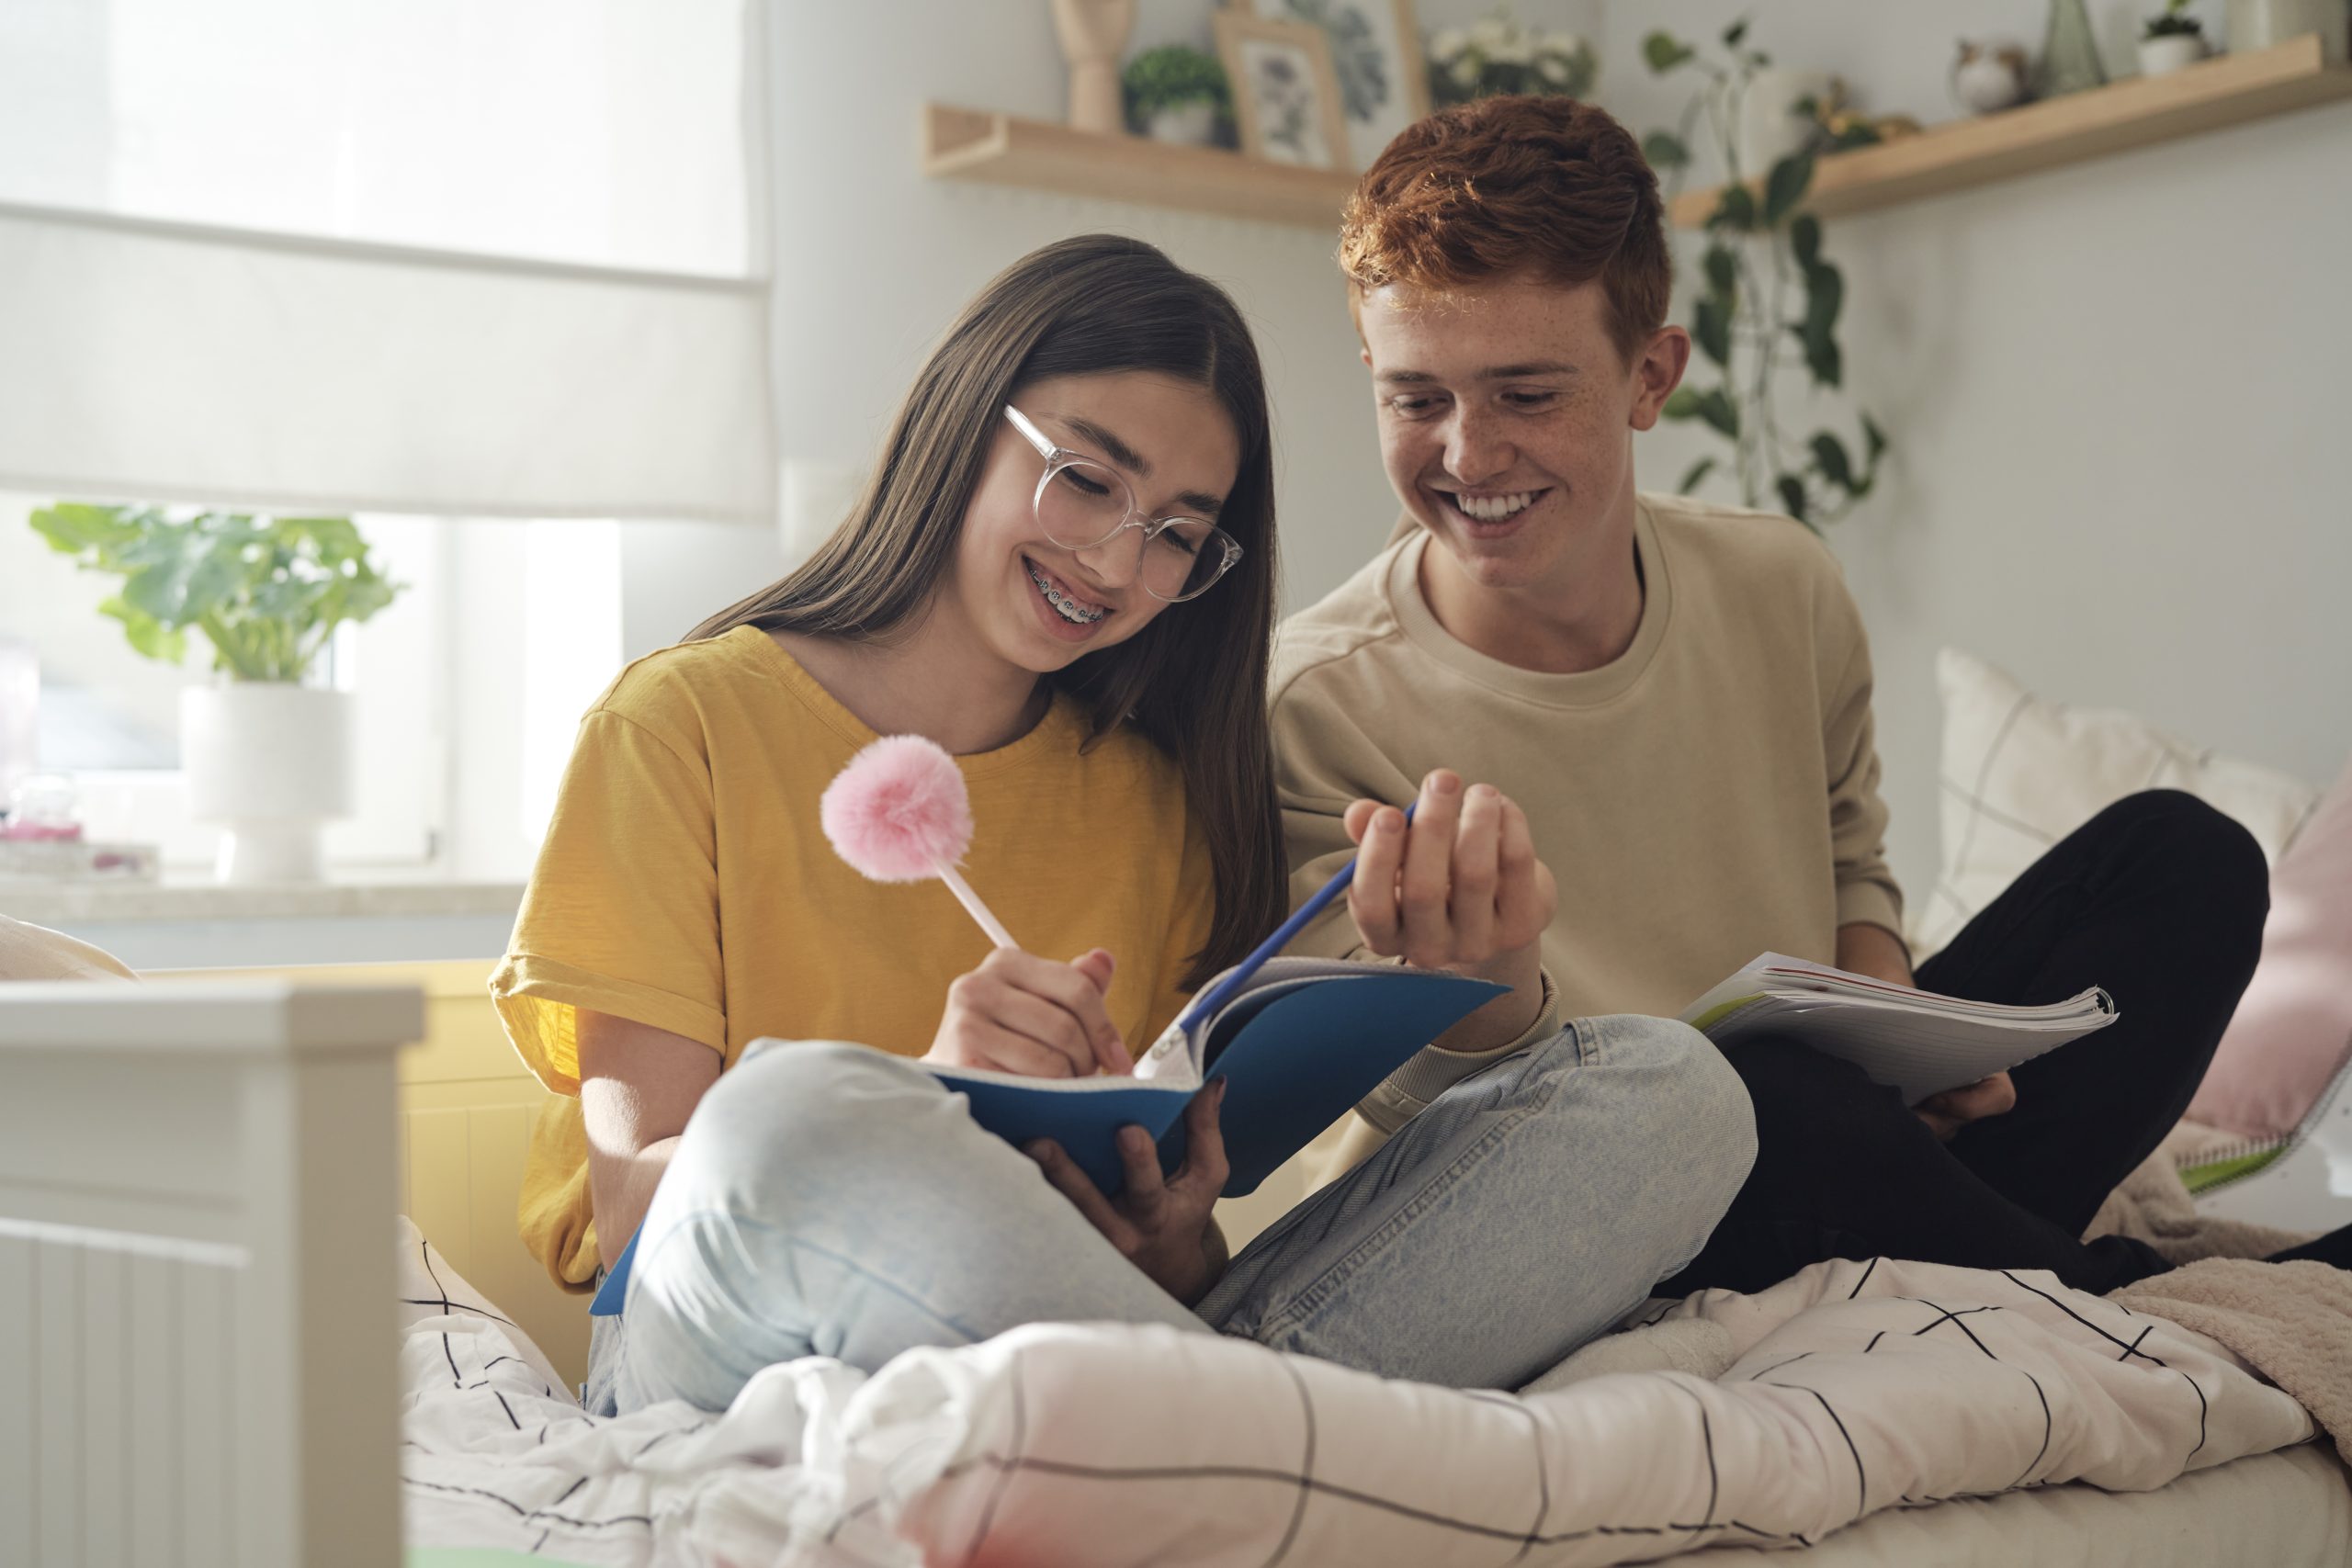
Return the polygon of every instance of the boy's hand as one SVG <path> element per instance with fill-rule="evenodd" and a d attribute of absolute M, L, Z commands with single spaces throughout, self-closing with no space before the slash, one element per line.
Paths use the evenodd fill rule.
<path fill-rule="evenodd" d="M 1426 778 L 1410 824 L 1400 809 L 1365 799 L 1351 804 L 1343 819 L 1350 837 L 1361 846 L 1357 870 L 1348 893 L 1349 908 L 1366 946 L 1381 956 L 1400 956 L 1414 966 L 1458 970 L 1518 985 L 1557 908 L 1554 875 L 1535 854 L 1528 820 L 1520 807 L 1488 784 L 1464 785 L 1451 770 L 1438 770 Z"/>
<path fill-rule="evenodd" d="M 1962 1127 L 1969 1122 L 2006 1113 L 2016 1106 L 2018 1096 L 2011 1076 L 2007 1071 L 1929 1097 L 1912 1109 L 1940 1140 L 1949 1142 Z"/>
<path fill-rule="evenodd" d="M 957 978 L 949 987 L 946 1010 L 924 1061 L 955 1066 L 974 1066 L 1039 1077 L 1090 1077 L 1097 1071 L 1124 1075 L 1133 1064 L 1104 1004 L 1114 968 L 1111 954 L 1097 948 L 1067 964 L 1012 949 L 996 949 L 973 971 Z"/>
<path fill-rule="evenodd" d="M 1157 1148 L 1146 1130 L 1132 1124 L 1120 1128 L 1116 1139 L 1126 1179 L 1119 1198 L 1109 1199 L 1056 1142 L 1039 1139 L 1024 1149 L 1043 1168 L 1047 1179 L 1132 1263 L 1187 1307 L 1197 1303 L 1224 1270 L 1224 1240 L 1211 1226 L 1212 1212 L 1229 1173 L 1218 1120 L 1227 1085 L 1220 1077 L 1186 1107 L 1187 1143 L 1184 1162 L 1172 1176 L 1163 1178 Z"/>

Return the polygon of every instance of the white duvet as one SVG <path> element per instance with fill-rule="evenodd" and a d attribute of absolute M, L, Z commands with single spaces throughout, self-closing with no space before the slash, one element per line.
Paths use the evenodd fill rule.
<path fill-rule="evenodd" d="M 2002 1274 L 1910 1263 L 1823 1264 L 1753 1298 L 1710 1292 L 1580 1359 L 1570 1375 L 1648 1346 L 1713 1372 L 1605 1372 L 1520 1396 L 1387 1382 L 1235 1340 L 1155 1328 L 1037 1326 L 961 1350 L 910 1353 L 869 1378 L 820 1359 L 771 1368 L 721 1416 L 669 1404 L 610 1421 L 584 1416 L 527 1341 L 414 1239 L 404 1249 L 404 1461 L 411 1544 L 501 1546 L 585 1563 L 875 1564 L 1591 1564 L 1645 1561 L 1717 1543 L 1803 1545 L 1880 1509 L 2075 1481 L 2127 1492 L 2315 1435 L 2305 1410 L 2211 1339 L 2030 1273 Z"/>

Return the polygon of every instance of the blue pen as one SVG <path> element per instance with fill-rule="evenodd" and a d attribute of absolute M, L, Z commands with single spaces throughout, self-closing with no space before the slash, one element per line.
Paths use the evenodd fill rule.
<path fill-rule="evenodd" d="M 1211 1017 L 1232 998 L 1261 967 L 1337 898 L 1352 883 L 1358 858 L 1352 858 L 1328 883 L 1295 911 L 1217 986 L 1197 997 L 1182 1011 L 1169 1032 L 1187 1032 L 1201 1018 Z M 1418 807 L 1418 799 L 1404 809 L 1408 825 Z"/>
<path fill-rule="evenodd" d="M 1200 1018 L 1213 1016 L 1270 960 L 1351 884 L 1358 862 L 1353 858 L 1264 941 L 1222 983 L 1195 998 L 1161 1039 L 1176 1037 Z M 637 1243 L 634 1235 L 596 1292 L 590 1308 L 591 1316 L 620 1315 Z M 1408 823 L 1411 822 L 1419 800 L 1404 808 Z"/>

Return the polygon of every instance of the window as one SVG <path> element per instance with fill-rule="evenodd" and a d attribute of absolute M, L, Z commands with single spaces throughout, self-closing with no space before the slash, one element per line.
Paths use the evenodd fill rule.
<path fill-rule="evenodd" d="M 476 880 L 518 879 L 529 870 L 581 716 L 616 672 L 622 660 L 621 529 L 611 522 L 440 519 L 361 513 L 355 519 L 389 572 L 407 587 L 392 605 L 363 625 L 342 627 L 328 655 L 330 683 L 354 694 L 356 813 L 327 829 L 326 856 L 339 873 L 424 872 Z M 38 766 L 75 779 L 84 821 L 94 837 L 161 844 L 168 871 L 195 874 L 212 863 L 216 830 L 189 819 L 178 757 L 179 692 L 214 678 L 202 636 L 190 636 L 187 665 L 174 668 L 140 656 L 97 606 L 120 580 L 79 570 L 28 527 L 28 515 L 44 499 L 0 495 L 0 639 L 30 648 L 40 666 Z"/>
<path fill-rule="evenodd" d="M 752 270 L 745 193 L 741 6 L 718 0 L 13 0 L 0 10 L 0 199 L 299 235 L 715 276 L 741 276 Z"/>

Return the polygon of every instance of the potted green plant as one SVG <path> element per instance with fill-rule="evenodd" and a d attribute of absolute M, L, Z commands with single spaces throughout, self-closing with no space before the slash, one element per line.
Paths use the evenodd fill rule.
<path fill-rule="evenodd" d="M 119 574 L 123 586 L 99 608 L 122 624 L 127 640 L 142 656 L 176 665 L 186 660 L 188 630 L 199 631 L 211 648 L 218 683 L 185 690 L 181 708 L 183 761 L 194 818 L 225 826 L 218 869 L 224 883 L 315 881 L 320 874 L 319 836 L 324 822 L 350 811 L 349 694 L 304 683 L 337 626 L 367 620 L 391 604 L 402 588 L 379 572 L 360 533 L 347 517 L 286 517 L 62 502 L 33 513 L 31 526 L 85 570 Z"/>
<path fill-rule="evenodd" d="M 2143 75 L 2150 76 L 2165 74 L 2202 59 L 2208 50 L 2199 19 L 2185 13 L 2188 0 L 2166 0 L 2164 10 L 2145 20 L 2137 50 Z"/>
<path fill-rule="evenodd" d="M 1219 60 L 1188 46 L 1170 44 L 1142 51 L 1126 68 L 1123 78 L 1129 124 L 1154 140 L 1183 145 L 1207 145 L 1215 140 L 1221 123 L 1230 119 L 1230 94 L 1227 74 Z"/>
<path fill-rule="evenodd" d="M 1727 177 L 1707 219 L 1689 330 L 1696 351 L 1688 377 L 1662 408 L 1666 419 L 1700 422 L 1731 444 L 1729 475 L 1749 508 L 1773 503 L 1810 527 L 1841 517 L 1871 492 L 1888 438 L 1867 412 L 1860 415 L 1860 454 L 1827 427 L 1805 434 L 1795 420 L 1811 417 L 1814 397 L 1792 398 L 1789 382 L 1802 369 L 1813 393 L 1843 388 L 1843 354 L 1837 330 L 1844 297 L 1844 274 L 1824 254 L 1822 221 L 1803 209 L 1818 155 L 1810 144 L 1778 156 L 1763 170 L 1746 162 L 1741 110 L 1770 58 L 1748 43 L 1745 18 L 1723 31 L 1724 64 L 1702 58 L 1698 49 L 1661 30 L 1646 35 L 1643 53 L 1652 71 L 1662 75 L 1690 67 L 1705 78 L 1675 130 L 1654 130 L 1643 140 L 1644 152 L 1672 195 L 1694 162 L 1692 144 L 1702 126 Z M 1726 466 L 1709 455 L 1690 467 L 1679 488 L 1687 494 Z M 1876 131 L 1861 124 L 1832 139 L 1837 147 L 1875 140 Z M 1794 107 L 1810 119 L 1820 106 L 1808 99 Z"/>

